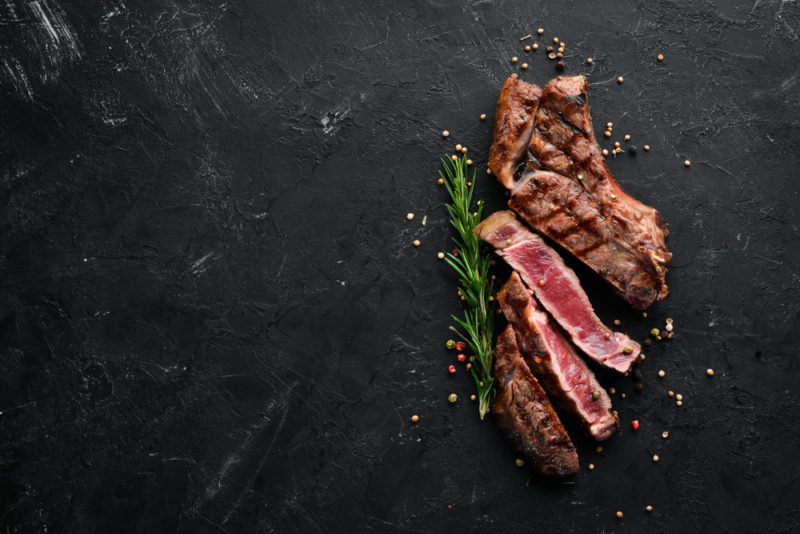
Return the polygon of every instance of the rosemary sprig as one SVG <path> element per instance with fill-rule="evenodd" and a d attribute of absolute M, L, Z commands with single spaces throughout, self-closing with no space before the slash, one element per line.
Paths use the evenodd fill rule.
<path fill-rule="evenodd" d="M 480 238 L 472 232 L 481 220 L 483 204 L 480 200 L 476 202 L 476 211 L 471 211 L 475 180 L 475 170 L 469 180 L 466 155 L 454 160 L 447 158 L 442 159 L 443 170 L 438 171 L 452 202 L 446 205 L 456 235 L 452 238 L 455 244 L 455 253 L 447 253 L 445 260 L 459 275 L 459 286 L 464 304 L 464 318 L 452 316 L 461 329 L 451 327 L 468 345 L 475 356 L 471 370 L 478 392 L 479 413 L 482 420 L 490 409 L 495 394 L 493 333 L 494 327 L 494 305 L 489 299 L 493 291 L 493 284 L 489 280 L 488 273 L 492 257 L 480 251 Z"/>

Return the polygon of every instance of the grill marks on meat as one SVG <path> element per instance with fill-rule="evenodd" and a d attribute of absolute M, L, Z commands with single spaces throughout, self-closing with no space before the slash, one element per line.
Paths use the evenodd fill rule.
<path fill-rule="evenodd" d="M 579 184 L 563 175 L 546 171 L 529 171 L 522 176 L 512 193 L 509 204 L 529 225 L 559 244 L 579 258 L 603 277 L 636 308 L 644 309 L 657 298 L 660 290 L 658 269 L 645 252 L 632 248 L 616 237 L 614 226 L 606 217 L 600 207 Z"/>
<path fill-rule="evenodd" d="M 597 441 L 608 439 L 618 428 L 619 424 L 617 416 L 612 412 L 610 399 L 584 361 L 576 355 L 572 347 L 544 312 L 538 310 L 536 302 L 516 272 L 511 277 L 498 293 L 498 300 L 505 317 L 514 329 L 520 349 L 528 365 L 557 405 L 578 417 L 584 426 Z M 594 395 L 600 395 L 595 400 Z"/>
<path fill-rule="evenodd" d="M 583 76 L 562 76 L 550 81 L 543 91 L 535 116 L 527 160 L 529 168 L 547 170 L 561 175 L 566 179 L 560 181 L 553 177 L 534 176 L 518 188 L 510 204 L 533 227 L 559 243 L 603 277 L 627 300 L 638 309 L 646 309 L 654 300 L 666 298 L 668 290 L 664 280 L 667 264 L 673 255 L 666 249 L 665 238 L 669 232 L 657 210 L 638 201 L 626 193 L 611 175 L 600 152 L 592 126 L 587 98 L 587 83 Z M 623 266 L 609 268 L 616 260 L 603 257 L 612 248 L 615 258 L 623 259 Z M 611 247 L 592 246 L 599 241 L 616 241 Z M 588 233 L 585 244 L 575 238 L 575 233 Z M 544 196 L 549 198 L 528 206 L 532 199 Z M 582 196 L 571 189 L 569 183 L 585 192 Z M 571 200 L 569 204 L 555 203 L 566 196 Z M 551 223 L 551 216 L 560 219 Z M 572 236 L 571 240 L 564 237 L 565 233 Z"/>
<path fill-rule="evenodd" d="M 494 247 L 499 255 L 535 290 L 537 298 L 581 350 L 589 357 L 602 365 L 622 373 L 627 372 L 640 353 L 640 345 L 622 333 L 610 331 L 596 315 L 574 272 L 563 261 L 556 251 L 549 246 L 541 237 L 527 229 L 511 211 L 498 211 L 477 226 L 475 232 L 485 241 Z"/>
<path fill-rule="evenodd" d="M 533 119 L 542 91 L 539 86 L 525 82 L 517 78 L 509 78 L 505 81 L 496 105 L 494 131 L 494 142 L 491 148 L 489 159 L 489 166 L 496 178 L 507 188 L 513 187 L 517 167 L 524 162 L 526 153 L 533 129 Z"/>
<path fill-rule="evenodd" d="M 495 375 L 498 381 L 498 389 L 492 409 L 499 425 L 508 437 L 541 474 L 552 476 L 562 476 L 576 473 L 579 468 L 578 457 L 574 446 L 538 381 L 532 374 L 519 352 L 516 337 L 510 324 L 497 339 L 495 367 Z"/>

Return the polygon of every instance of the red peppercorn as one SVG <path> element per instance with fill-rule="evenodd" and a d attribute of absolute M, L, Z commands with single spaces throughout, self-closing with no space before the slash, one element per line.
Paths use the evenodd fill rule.
<path fill-rule="evenodd" d="M 448 369 L 449 373 L 451 374 L 455 374 L 456 372 L 456 368 L 454 365 L 450 365 Z"/>
<path fill-rule="evenodd" d="M 457 341 L 455 345 L 456 350 L 461 351 L 463 351 L 466 347 L 466 346 L 465 342 L 461 341 Z"/>
<path fill-rule="evenodd" d="M 466 358 L 465 354 L 461 353 L 460 352 L 457 356 L 457 360 L 460 362 L 464 362 L 466 359 Z"/>
<path fill-rule="evenodd" d="M 633 420 L 631 423 L 632 428 L 634 431 L 639 429 L 639 424 L 638 420 Z"/>
<path fill-rule="evenodd" d="M 452 252 L 455 257 L 458 257 L 459 253 L 457 249 L 454 248 Z"/>

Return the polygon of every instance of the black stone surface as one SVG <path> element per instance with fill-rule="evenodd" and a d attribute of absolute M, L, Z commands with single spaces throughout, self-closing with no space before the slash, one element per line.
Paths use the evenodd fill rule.
<path fill-rule="evenodd" d="M 800 491 L 797 335 L 800 327 L 800 204 L 798 178 L 800 130 L 800 8 L 792 1 L 578 2 L 305 1 L 301 2 L 4 0 L 0 5 L 0 136 L 2 191 L 0 246 L 0 532 L 518 532 L 798 532 Z M 474 387 L 462 367 L 454 377 L 445 371 L 456 355 L 444 350 L 451 314 L 459 311 L 454 278 L 435 253 L 450 247 L 443 191 L 435 182 L 439 156 L 465 143 L 478 171 L 478 192 L 494 210 L 505 202 L 500 186 L 484 174 L 494 101 L 502 81 L 513 71 L 540 84 L 555 75 L 555 65 L 540 51 L 526 55 L 519 39 L 540 27 L 542 47 L 556 36 L 566 42 L 566 73 L 586 73 L 595 125 L 614 122 L 614 141 L 629 133 L 639 153 L 611 159 L 611 170 L 630 193 L 659 209 L 672 229 L 671 295 L 642 318 L 584 269 L 577 268 L 600 315 L 637 338 L 674 317 L 676 337 L 648 348 L 638 394 L 635 379 L 601 374 L 623 421 L 623 432 L 600 451 L 569 421 L 584 468 L 574 481 L 553 484 L 514 466 L 515 454 L 489 419 L 481 423 L 468 397 Z M 524 72 L 509 63 L 514 55 L 531 66 Z M 667 390 L 684 395 L 680 408 Z"/>

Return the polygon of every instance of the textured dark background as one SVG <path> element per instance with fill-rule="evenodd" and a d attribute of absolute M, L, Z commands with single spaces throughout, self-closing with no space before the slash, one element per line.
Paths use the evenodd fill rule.
<path fill-rule="evenodd" d="M 416 532 L 538 530 L 557 532 L 797 532 L 800 500 L 798 346 L 800 304 L 800 160 L 800 9 L 795 1 L 579 2 L 301 1 L 0 1 L 0 119 L 2 195 L 0 245 L 0 532 Z M 443 190 L 435 184 L 439 156 L 464 142 L 478 170 L 478 190 L 493 209 L 503 205 L 502 188 L 484 175 L 494 101 L 515 54 L 532 65 L 522 77 L 542 84 L 556 72 L 542 51 L 526 55 L 518 39 L 542 26 L 542 47 L 557 36 L 567 43 L 567 73 L 587 73 L 595 124 L 615 123 L 614 140 L 629 132 L 640 153 L 610 162 L 624 188 L 660 210 L 672 230 L 671 296 L 642 318 L 583 269 L 578 269 L 601 316 L 639 339 L 673 316 L 676 336 L 647 350 L 639 394 L 634 379 L 601 374 L 623 421 L 623 432 L 600 451 L 570 422 L 584 468 L 574 481 L 556 484 L 530 476 L 490 420 L 478 421 L 467 373 L 446 374 L 455 355 L 444 350 L 451 314 L 459 311 L 454 278 L 435 253 L 450 246 Z M 666 395 L 668 388 L 684 395 L 683 408 Z"/>

